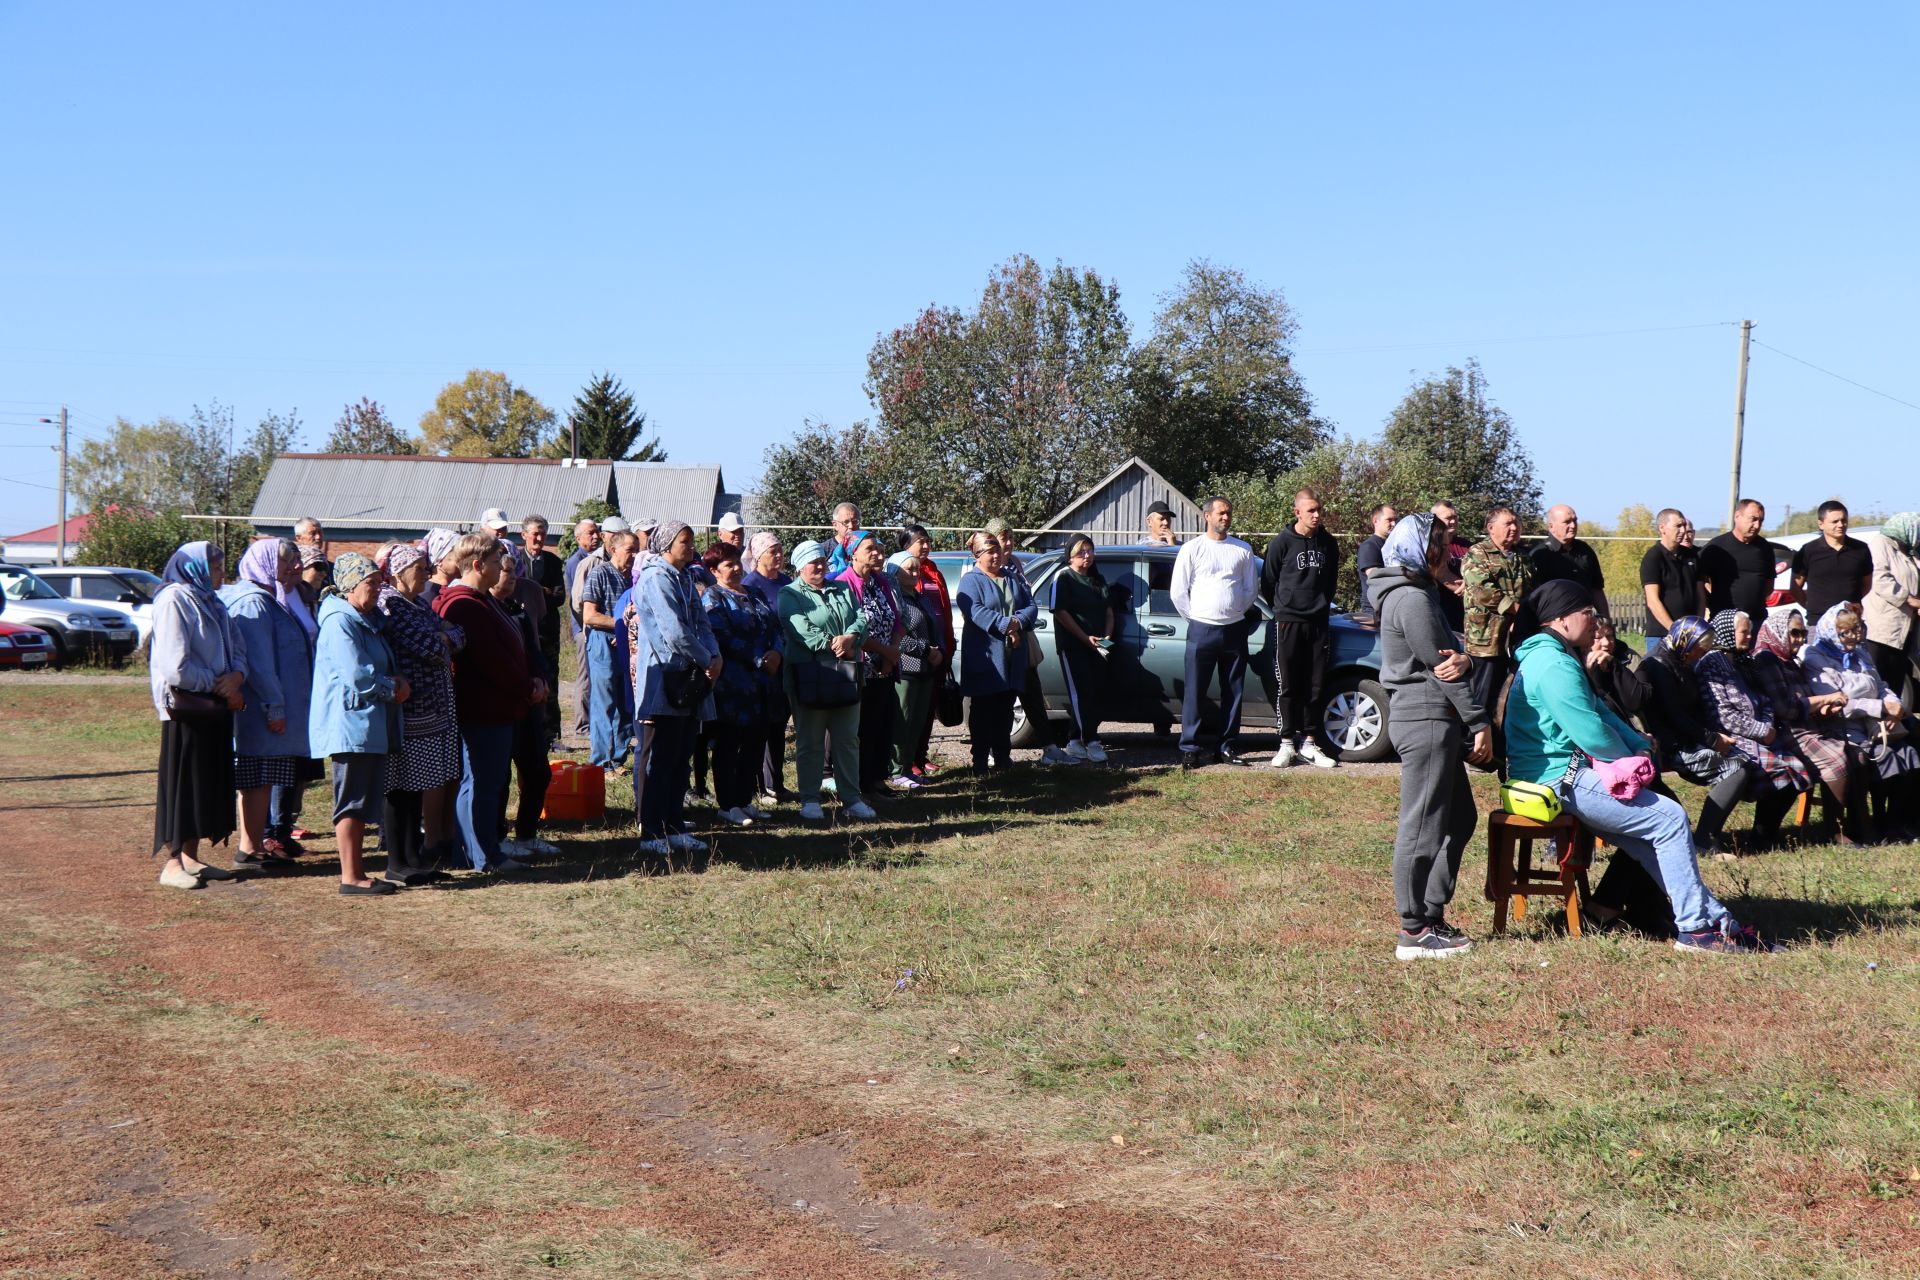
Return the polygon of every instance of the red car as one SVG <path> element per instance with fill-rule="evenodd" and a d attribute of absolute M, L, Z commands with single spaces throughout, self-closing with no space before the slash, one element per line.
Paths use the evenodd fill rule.
<path fill-rule="evenodd" d="M 0 668 L 36 668 L 50 665 L 55 651 L 50 636 L 44 631 L 36 627 L 9 622 L 0 616 Z"/>

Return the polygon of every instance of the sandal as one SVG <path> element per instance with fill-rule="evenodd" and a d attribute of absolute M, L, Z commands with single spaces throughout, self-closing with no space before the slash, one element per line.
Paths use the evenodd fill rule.
<path fill-rule="evenodd" d="M 266 870 L 277 870 L 297 866 L 294 860 L 266 849 L 259 851 L 243 850 L 237 851 L 232 861 L 236 867 Z"/>

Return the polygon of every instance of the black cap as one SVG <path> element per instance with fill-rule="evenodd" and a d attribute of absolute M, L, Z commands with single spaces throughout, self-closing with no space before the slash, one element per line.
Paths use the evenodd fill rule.
<path fill-rule="evenodd" d="M 1147 515 L 1162 515 L 1171 518 L 1174 514 L 1168 503 L 1162 500 L 1157 500 L 1151 504 L 1147 510 Z"/>
<path fill-rule="evenodd" d="M 1591 594 L 1586 588 L 1571 580 L 1555 579 L 1541 584 L 1528 593 L 1524 605 L 1537 621 L 1543 625 L 1563 616 L 1591 606 L 1593 602 Z"/>

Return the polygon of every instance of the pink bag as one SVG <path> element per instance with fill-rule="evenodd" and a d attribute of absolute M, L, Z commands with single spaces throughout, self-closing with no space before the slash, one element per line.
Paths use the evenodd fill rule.
<path fill-rule="evenodd" d="M 1641 789 L 1654 781 L 1657 775 L 1651 760 L 1645 756 L 1631 756 L 1615 761 L 1592 761 L 1591 768 L 1600 778 L 1614 798 L 1625 801 L 1634 799 Z"/>

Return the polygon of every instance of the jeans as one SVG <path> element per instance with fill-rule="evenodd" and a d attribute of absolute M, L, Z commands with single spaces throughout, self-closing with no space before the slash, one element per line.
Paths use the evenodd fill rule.
<path fill-rule="evenodd" d="M 277 785 L 271 788 L 268 825 L 265 833 L 267 837 L 282 840 L 288 839 L 293 828 L 298 823 L 304 796 L 304 785 L 285 786 Z"/>
<path fill-rule="evenodd" d="M 633 736 L 632 721 L 623 709 L 618 686 L 613 641 L 610 633 L 591 628 L 587 633 L 586 650 L 590 688 L 590 762 L 603 768 L 620 766 L 626 762 Z"/>
<path fill-rule="evenodd" d="M 456 818 L 471 867 L 481 871 L 500 863 L 500 798 L 507 788 L 513 747 L 514 724 L 497 725 L 461 725 L 459 730 L 462 746 L 463 770 L 456 807 Z"/>
<path fill-rule="evenodd" d="M 1201 714 L 1201 701 L 1212 685 L 1217 670 L 1222 685 L 1222 720 L 1218 746 L 1223 753 L 1232 749 L 1238 736 L 1248 655 L 1246 622 L 1239 621 L 1223 626 L 1189 620 L 1184 665 L 1185 681 L 1180 749 L 1184 753 L 1197 753 Z"/>
<path fill-rule="evenodd" d="M 1630 802 L 1614 799 L 1592 769 L 1583 768 L 1571 781 L 1558 787 L 1565 807 L 1586 826 L 1640 863 L 1661 885 L 1672 903 L 1676 928 L 1682 932 L 1699 932 L 1718 927 L 1731 918 L 1728 910 L 1713 897 L 1701 880 L 1687 814 L 1677 801 L 1644 788 Z"/>

